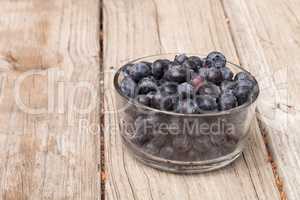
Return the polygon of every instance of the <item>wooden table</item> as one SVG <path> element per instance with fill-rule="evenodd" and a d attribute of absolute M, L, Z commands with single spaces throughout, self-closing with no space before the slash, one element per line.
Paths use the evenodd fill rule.
<path fill-rule="evenodd" d="M 120 199 L 166 199 L 251 200 L 300 199 L 300 130 L 297 126 L 300 121 L 299 107 L 297 103 L 300 97 L 299 65 L 300 57 L 300 1 L 294 0 L 115 0 L 53 0 L 49 1 L 33 0 L 1 0 L 0 5 L 0 194 L 0 199 Z M 118 118 L 114 112 L 117 100 L 112 85 L 112 71 L 128 60 L 146 55 L 170 52 L 207 52 L 217 50 L 224 52 L 229 59 L 244 66 L 259 79 L 261 91 L 257 112 L 257 118 L 251 126 L 251 135 L 247 148 L 240 159 L 222 170 L 198 175 L 176 175 L 158 171 L 140 164 L 127 151 L 121 143 L 118 127 Z"/>

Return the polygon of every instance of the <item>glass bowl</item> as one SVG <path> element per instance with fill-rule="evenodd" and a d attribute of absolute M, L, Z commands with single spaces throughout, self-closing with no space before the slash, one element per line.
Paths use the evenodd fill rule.
<path fill-rule="evenodd" d="M 159 169 L 176 173 L 196 173 L 214 170 L 225 166 L 229 164 L 239 157 L 245 147 L 250 125 L 252 120 L 255 115 L 255 102 L 259 94 L 259 88 L 257 83 L 251 96 L 249 102 L 229 110 L 211 113 L 197 114 L 186 114 L 164 111 L 145 106 L 132 99 L 130 99 L 122 93 L 119 85 L 124 76 L 122 74 L 123 66 L 116 73 L 114 77 L 114 86 L 117 92 L 117 101 L 118 115 L 120 122 L 120 131 L 124 144 L 137 159 L 146 165 Z M 173 59 L 176 54 L 163 54 L 144 57 L 134 60 L 128 63 L 134 63 L 142 61 L 152 62 L 158 59 Z M 226 65 L 235 73 L 242 71 L 249 73 L 249 72 L 237 65 L 227 61 Z M 199 54 L 188 54 L 188 56 L 195 55 L 201 57 Z"/>

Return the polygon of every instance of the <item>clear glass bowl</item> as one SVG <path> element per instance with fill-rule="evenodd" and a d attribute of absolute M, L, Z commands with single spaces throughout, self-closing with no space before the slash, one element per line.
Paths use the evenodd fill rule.
<path fill-rule="evenodd" d="M 183 114 L 159 110 L 142 105 L 122 94 L 119 84 L 123 77 L 121 72 L 124 68 L 120 68 L 116 73 L 114 79 L 114 86 L 117 92 L 117 102 L 118 114 L 120 121 L 121 136 L 125 145 L 133 154 L 138 160 L 149 166 L 163 170 L 178 173 L 196 173 L 214 170 L 225 166 L 229 164 L 239 157 L 245 146 L 249 130 L 250 124 L 255 114 L 255 102 L 259 94 L 259 88 L 257 83 L 249 102 L 229 110 L 212 113 L 198 114 Z M 134 60 L 128 63 L 134 63 L 142 61 L 152 62 L 158 59 L 173 59 L 176 54 L 162 54 L 158 55 L 144 57 Z M 227 62 L 227 66 L 235 73 L 242 71 L 249 73 L 246 70 L 235 64 Z M 190 55 L 203 56 L 196 54 L 188 54 Z"/>

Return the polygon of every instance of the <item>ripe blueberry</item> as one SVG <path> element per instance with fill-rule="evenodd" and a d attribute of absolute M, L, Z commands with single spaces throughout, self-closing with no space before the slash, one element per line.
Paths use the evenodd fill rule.
<path fill-rule="evenodd" d="M 151 78 L 147 77 L 145 78 L 143 78 L 139 83 L 137 87 L 136 92 L 139 94 L 146 94 L 152 91 L 156 91 L 158 90 L 158 86 L 156 84 Z"/>
<path fill-rule="evenodd" d="M 122 70 L 123 74 L 125 77 L 129 76 L 130 72 L 130 71 L 132 68 L 133 64 L 132 63 L 128 63 L 126 64 L 122 67 L 123 69 Z"/>
<path fill-rule="evenodd" d="M 183 82 L 185 83 L 180 83 L 182 84 L 178 85 L 177 91 L 179 96 L 184 98 L 188 97 L 192 97 L 194 94 L 194 89 L 192 85 L 186 82 Z"/>
<path fill-rule="evenodd" d="M 161 97 L 160 108 L 161 110 L 174 111 L 178 101 L 178 96 L 176 95 L 167 95 L 169 96 L 165 96 Z"/>
<path fill-rule="evenodd" d="M 197 96 L 195 100 L 197 104 L 199 109 L 200 109 L 200 112 L 213 112 L 218 110 L 218 105 L 215 98 L 212 97 L 208 95 L 199 95 L 201 96 Z"/>
<path fill-rule="evenodd" d="M 167 80 L 179 83 L 185 82 L 186 80 L 187 74 L 187 70 L 181 66 L 180 65 L 177 65 L 173 66 L 167 70 L 164 76 Z"/>
<path fill-rule="evenodd" d="M 187 157 L 186 159 L 190 161 L 194 161 L 198 159 L 199 155 L 199 152 L 195 151 L 197 150 L 192 149 L 188 152 Z"/>
<path fill-rule="evenodd" d="M 222 111 L 231 109 L 237 106 L 238 102 L 237 103 L 237 98 L 235 97 L 233 93 L 224 93 L 220 96 L 219 100 L 220 110 L 222 110 Z"/>
<path fill-rule="evenodd" d="M 199 74 L 198 72 L 199 76 L 200 76 L 206 80 L 207 80 L 208 74 L 208 70 L 210 69 L 206 68 L 200 68 L 199 70 Z"/>
<path fill-rule="evenodd" d="M 198 137 L 194 139 L 193 140 L 193 148 L 197 150 L 198 152 L 203 153 L 207 152 L 210 149 L 211 145 L 210 141 L 209 136 L 200 136 L 202 137 Z"/>
<path fill-rule="evenodd" d="M 134 142 L 139 145 L 142 145 L 150 141 L 153 137 L 152 132 L 153 132 L 153 128 L 152 125 L 156 125 L 153 123 L 155 123 L 152 118 L 148 119 L 145 118 L 140 116 L 140 117 L 137 118 L 135 122 L 136 131 L 135 134 L 132 139 L 133 141 Z"/>
<path fill-rule="evenodd" d="M 124 95 L 126 95 L 128 97 L 133 98 L 135 96 L 136 84 L 130 77 L 125 77 L 121 82 L 121 83 L 120 87 Z"/>
<path fill-rule="evenodd" d="M 172 144 L 174 148 L 176 151 L 177 152 L 181 153 L 186 152 L 191 149 L 192 145 L 190 140 L 188 136 L 183 134 L 178 134 L 180 135 L 176 135 L 173 139 Z"/>
<path fill-rule="evenodd" d="M 211 67 L 213 68 L 210 68 L 208 69 L 207 80 L 212 82 L 216 84 L 220 84 L 223 80 L 222 74 L 220 70 L 217 68 Z"/>
<path fill-rule="evenodd" d="M 208 68 L 215 67 L 215 64 L 212 60 L 205 58 L 203 60 L 203 66 L 204 68 Z"/>
<path fill-rule="evenodd" d="M 146 152 L 150 154 L 153 154 L 154 155 L 159 153 L 159 149 L 156 147 L 150 142 L 151 143 L 147 143 L 144 147 Z"/>
<path fill-rule="evenodd" d="M 157 79 L 161 79 L 163 76 L 166 70 L 168 70 L 168 69 L 170 62 L 169 60 L 165 59 L 159 59 L 152 63 L 152 72 L 153 76 Z"/>
<path fill-rule="evenodd" d="M 139 62 L 139 63 L 134 64 L 131 69 L 130 68 L 129 74 L 133 80 L 137 82 L 141 80 L 141 79 L 150 75 L 151 73 L 151 68 L 148 64 L 143 62 Z"/>
<path fill-rule="evenodd" d="M 174 63 L 181 64 L 186 60 L 189 58 L 184 54 L 178 54 L 180 55 L 176 55 L 174 59 Z"/>
<path fill-rule="evenodd" d="M 201 58 L 197 56 L 191 56 L 187 59 L 190 61 L 194 63 L 198 68 L 198 69 L 204 66 L 203 65 Z"/>
<path fill-rule="evenodd" d="M 159 135 L 155 135 L 153 139 L 152 138 L 151 142 L 155 147 L 159 149 L 163 147 L 167 141 L 168 140 L 168 136 L 163 134 L 157 134 Z"/>
<path fill-rule="evenodd" d="M 181 113 L 194 114 L 199 112 L 198 109 L 197 104 L 191 99 L 181 99 L 181 100 L 177 102 L 176 112 Z"/>
<path fill-rule="evenodd" d="M 233 77 L 233 72 L 227 67 L 224 67 L 220 68 L 220 69 L 222 76 L 223 80 L 226 80 L 231 81 Z"/>
<path fill-rule="evenodd" d="M 253 88 L 255 83 L 253 81 L 246 79 L 242 79 L 237 81 L 238 87 L 246 87 L 250 89 L 252 89 Z"/>
<path fill-rule="evenodd" d="M 248 101 L 250 92 L 251 92 L 250 88 L 246 87 L 237 87 L 237 89 L 235 91 L 235 95 L 237 99 L 238 103 L 238 105 L 241 105 Z"/>
<path fill-rule="evenodd" d="M 159 89 L 160 89 L 160 92 L 166 95 L 169 95 L 177 93 L 177 91 L 178 83 L 174 82 L 166 82 L 162 84 Z"/>
<path fill-rule="evenodd" d="M 225 67 L 226 63 L 226 59 L 224 55 L 222 53 L 214 51 L 215 52 L 212 52 L 208 54 L 206 59 L 212 61 L 213 61 L 215 67 L 220 68 Z"/>
<path fill-rule="evenodd" d="M 254 81 L 254 78 L 248 73 L 244 72 L 240 72 L 236 74 L 234 78 L 235 81 L 240 80 L 247 80 Z"/>
<path fill-rule="evenodd" d="M 187 69 L 190 69 L 195 72 L 198 72 L 198 67 L 194 62 L 189 60 L 190 59 L 186 59 L 183 63 L 182 66 Z"/>
<path fill-rule="evenodd" d="M 237 82 L 233 81 L 228 81 L 226 80 L 222 82 L 220 88 L 221 86 L 221 90 L 224 92 L 228 92 L 230 91 L 232 92 L 236 89 L 237 85 Z"/>
<path fill-rule="evenodd" d="M 174 153 L 174 149 L 170 146 L 166 146 L 162 148 L 159 153 L 160 157 L 166 158 L 167 159 L 171 159 L 173 157 Z"/>
<path fill-rule="evenodd" d="M 151 104 L 151 100 L 150 96 L 146 95 L 138 95 L 136 98 L 137 101 L 142 104 L 146 106 L 150 106 Z"/>
<path fill-rule="evenodd" d="M 220 96 L 221 92 L 220 87 L 210 82 L 207 82 L 202 85 L 202 86 L 198 88 L 198 94 L 203 95 L 208 95 L 214 98 L 218 98 Z"/>

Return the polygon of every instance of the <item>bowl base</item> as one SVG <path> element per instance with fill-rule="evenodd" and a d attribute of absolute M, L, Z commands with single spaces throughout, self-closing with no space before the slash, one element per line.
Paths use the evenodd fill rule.
<path fill-rule="evenodd" d="M 147 166 L 160 170 L 178 174 L 191 174 L 207 172 L 219 169 L 224 167 L 230 164 L 234 161 L 242 154 L 242 150 L 241 148 L 237 148 L 236 150 L 231 153 L 216 159 L 205 161 L 188 162 L 188 161 L 183 162 L 181 161 L 177 161 L 162 159 L 155 156 L 152 156 L 139 151 L 134 147 L 132 143 L 123 138 L 123 142 L 124 142 L 126 147 L 135 158 L 142 163 Z"/>
<path fill-rule="evenodd" d="M 166 165 L 156 161 L 151 160 L 137 156 L 135 156 L 137 160 L 141 162 L 146 165 L 156 169 L 173 173 L 180 174 L 189 174 L 202 173 L 211 171 L 219 169 L 227 166 L 237 159 L 241 154 L 243 152 L 240 152 L 235 155 L 234 156 L 220 162 L 205 164 L 197 165 L 193 165 L 189 166 L 185 165 L 181 166 L 180 164 L 176 165 L 172 164 L 173 165 Z"/>

